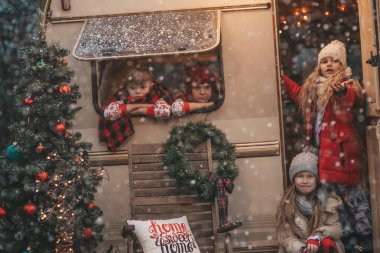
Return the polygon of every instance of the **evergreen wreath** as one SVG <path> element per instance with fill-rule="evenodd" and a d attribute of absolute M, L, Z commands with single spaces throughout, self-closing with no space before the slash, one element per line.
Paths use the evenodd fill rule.
<path fill-rule="evenodd" d="M 230 144 L 226 138 L 225 134 L 220 130 L 210 123 L 202 121 L 190 122 L 184 125 L 174 126 L 170 132 L 170 136 L 165 144 L 165 152 L 163 160 L 164 166 L 169 170 L 169 174 L 176 179 L 177 187 L 192 191 L 196 191 L 203 200 L 210 200 L 215 197 L 216 192 L 216 188 L 213 182 L 210 182 L 209 176 L 202 176 L 199 170 L 191 166 L 185 154 L 194 150 L 200 144 L 210 139 L 211 140 L 212 152 L 213 158 L 217 158 L 218 163 L 216 171 L 216 178 L 229 178 L 233 182 L 238 175 L 238 169 L 235 163 L 235 149 L 234 145 Z"/>

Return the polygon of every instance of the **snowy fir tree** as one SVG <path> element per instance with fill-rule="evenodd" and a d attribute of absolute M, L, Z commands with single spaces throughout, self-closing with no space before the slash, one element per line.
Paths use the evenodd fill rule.
<path fill-rule="evenodd" d="M 102 178 L 97 168 L 91 167 L 88 158 L 88 151 L 91 147 L 90 143 L 80 142 L 80 133 L 73 131 L 73 118 L 80 108 L 76 104 L 80 96 L 78 85 L 70 83 L 73 73 L 68 67 L 67 50 L 61 48 L 55 43 L 49 46 L 45 40 L 43 29 L 39 29 L 28 46 L 23 49 L 20 70 L 21 80 L 14 87 L 15 122 L 9 126 L 10 138 L 13 142 L 8 145 L 0 157 L 0 252 L 50 252 L 91 252 L 101 240 L 102 220 L 102 212 L 93 202 L 97 186 Z"/>
<path fill-rule="evenodd" d="M 36 17 L 38 7 L 42 7 L 43 1 L 27 0 L 20 0 L 16 1 L 12 0 L 0 0 L 0 66 L 0 83 L 1 87 L 0 92 L 0 148 L 3 148 L 7 141 L 8 137 L 8 132 L 7 125 L 14 120 L 13 119 L 14 112 L 9 104 L 11 104 L 12 99 L 12 88 L 14 83 L 17 83 L 20 78 L 19 72 L 17 69 L 17 63 L 21 47 L 28 41 L 30 40 L 30 35 L 34 26 L 33 22 L 30 22 Z"/>

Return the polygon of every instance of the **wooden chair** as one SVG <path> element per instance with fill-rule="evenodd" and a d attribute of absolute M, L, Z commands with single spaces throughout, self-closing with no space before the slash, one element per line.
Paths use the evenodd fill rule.
<path fill-rule="evenodd" d="M 180 217 L 186 215 L 189 221 L 189 224 L 202 253 L 218 252 L 217 245 L 218 240 L 217 227 L 218 222 L 216 212 L 215 201 L 209 202 L 203 201 L 196 193 L 178 189 L 175 184 L 175 180 L 171 178 L 163 166 L 162 159 L 164 150 L 162 144 L 135 144 L 129 146 L 129 172 L 131 203 L 131 219 L 143 220 L 152 219 L 163 219 Z M 191 153 L 186 155 L 193 167 L 200 168 L 202 175 L 207 175 L 212 169 L 211 144 L 209 140 L 207 144 L 201 145 Z M 137 239 L 132 237 L 134 226 L 128 224 L 123 226 L 122 235 L 131 241 L 129 249 L 129 253 L 138 251 Z M 230 234 L 227 238 L 226 252 L 232 252 Z"/>

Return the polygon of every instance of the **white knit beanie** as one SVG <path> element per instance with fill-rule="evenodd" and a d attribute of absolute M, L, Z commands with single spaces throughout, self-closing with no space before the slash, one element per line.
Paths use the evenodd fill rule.
<path fill-rule="evenodd" d="M 318 65 L 319 65 L 321 60 L 326 57 L 331 57 L 339 59 L 339 60 L 345 68 L 346 66 L 347 68 L 346 56 L 346 52 L 345 45 L 341 42 L 337 40 L 334 40 L 323 48 L 322 49 L 319 53 L 318 56 Z"/>
<path fill-rule="evenodd" d="M 295 177 L 297 173 L 302 172 L 309 172 L 315 175 L 315 176 L 318 180 L 318 157 L 314 152 L 307 150 L 300 153 L 296 156 L 293 159 L 290 166 L 289 173 L 289 177 L 292 184 L 293 182 Z"/>

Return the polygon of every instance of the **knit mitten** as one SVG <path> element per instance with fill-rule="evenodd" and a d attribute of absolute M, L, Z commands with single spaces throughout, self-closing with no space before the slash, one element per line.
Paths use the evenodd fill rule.
<path fill-rule="evenodd" d="M 307 239 L 306 244 L 311 244 L 315 245 L 319 247 L 321 242 L 321 239 L 320 235 L 313 233 L 314 234 L 310 234 L 310 235 Z"/>
<path fill-rule="evenodd" d="M 127 106 L 121 101 L 115 101 L 108 104 L 104 110 L 103 115 L 104 116 L 106 120 L 110 120 L 113 121 L 118 119 L 122 116 L 127 114 Z"/>
<path fill-rule="evenodd" d="M 307 238 L 306 245 L 310 244 L 317 245 L 315 246 L 319 247 L 321 243 L 321 236 L 317 234 L 309 234 L 311 235 Z M 307 248 L 306 247 L 303 251 L 303 253 L 309 253 L 309 252 Z"/>
<path fill-rule="evenodd" d="M 180 98 L 175 101 L 174 102 L 171 106 L 171 111 L 174 116 L 182 116 L 189 112 L 190 111 L 190 107 L 188 102 L 185 102 Z"/>
<path fill-rule="evenodd" d="M 164 100 L 161 98 L 156 101 L 156 103 L 152 106 L 148 107 L 146 112 L 147 116 L 152 116 L 158 119 L 167 119 L 170 117 L 171 113 L 171 108 L 169 104 Z"/>

